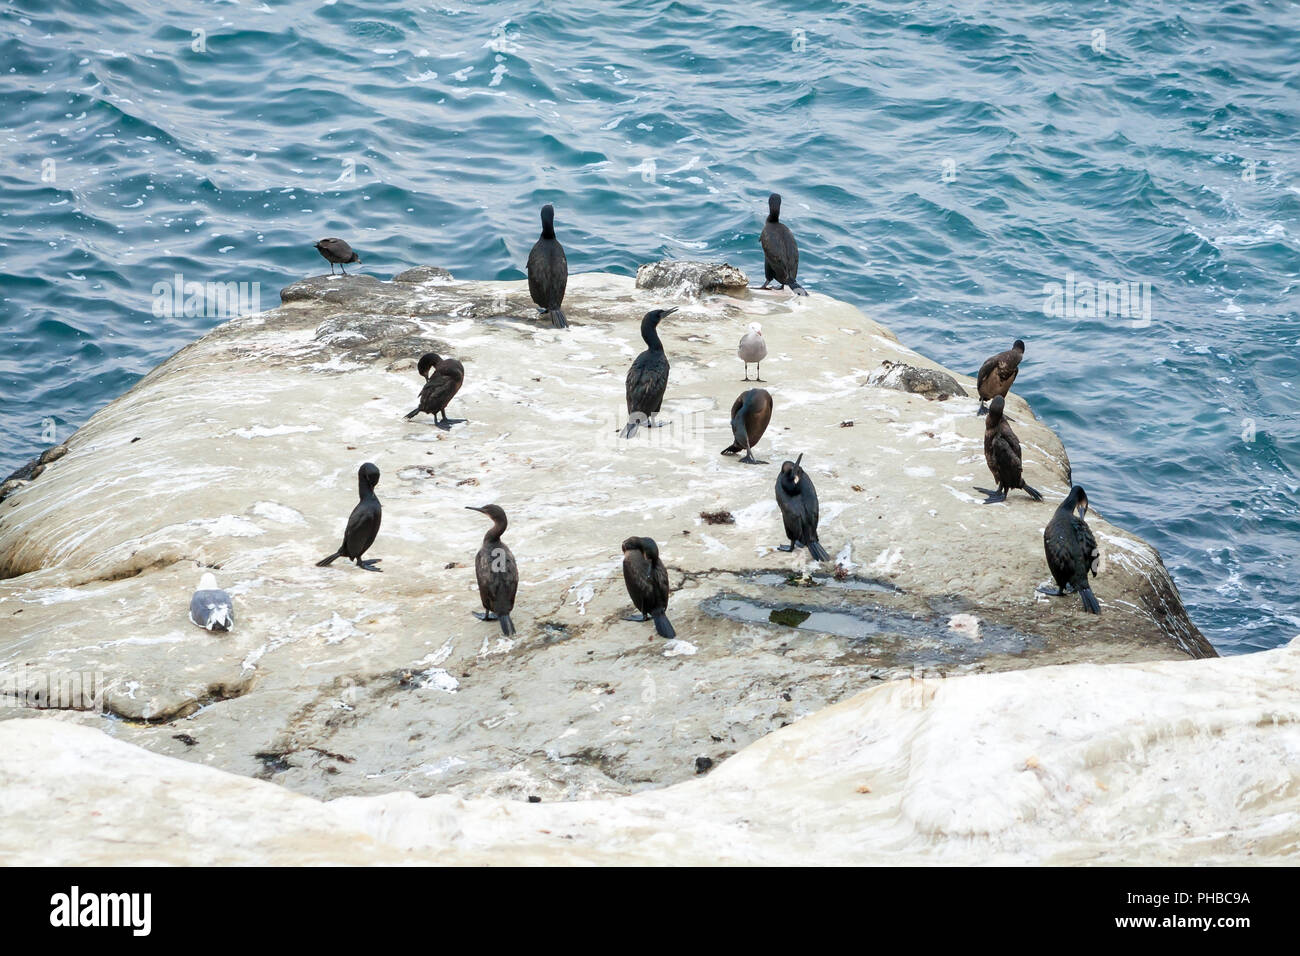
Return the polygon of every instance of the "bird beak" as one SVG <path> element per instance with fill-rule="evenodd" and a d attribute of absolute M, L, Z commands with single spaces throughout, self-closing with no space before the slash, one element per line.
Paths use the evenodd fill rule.
<path fill-rule="evenodd" d="M 663 310 L 662 309 L 661 319 L 666 317 L 675 312 L 679 310 L 675 307 Z"/>
<path fill-rule="evenodd" d="M 1086 497 L 1079 502 L 1077 510 L 1077 515 L 1081 520 L 1085 518 L 1088 510 L 1088 502 Z"/>
<path fill-rule="evenodd" d="M 466 506 L 466 509 L 481 513 L 485 512 L 483 507 Z"/>

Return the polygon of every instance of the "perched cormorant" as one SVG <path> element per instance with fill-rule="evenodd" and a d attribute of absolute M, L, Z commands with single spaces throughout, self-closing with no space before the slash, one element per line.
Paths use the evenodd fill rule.
<path fill-rule="evenodd" d="M 653 416 L 659 412 L 666 389 L 670 366 L 657 331 L 657 326 L 661 319 L 675 312 L 675 308 L 647 312 L 641 323 L 641 335 L 647 346 L 646 350 L 639 354 L 630 368 L 626 380 L 626 398 L 629 420 L 621 434 L 621 438 L 632 438 L 641 424 L 654 427 Z"/>
<path fill-rule="evenodd" d="M 334 274 L 334 265 L 338 264 L 346 276 L 347 272 L 342 265 L 349 263 L 361 263 L 359 257 L 346 241 L 331 237 L 319 240 L 314 246 L 323 258 L 331 263 L 331 274 Z"/>
<path fill-rule="evenodd" d="M 658 546 L 653 539 L 646 537 L 630 537 L 622 543 L 624 577 L 627 589 L 634 605 L 641 613 L 641 617 L 629 616 L 625 620 L 642 621 L 653 619 L 657 633 L 664 638 L 675 638 L 676 634 L 666 616 L 666 607 L 669 595 L 669 583 L 666 569 L 659 556 Z"/>
<path fill-rule="evenodd" d="M 1006 397 L 1018 374 L 1019 365 L 1023 358 L 1025 350 L 1025 343 L 1017 338 L 1011 349 L 989 358 L 982 365 L 977 375 L 977 388 L 981 403 L 977 414 L 986 414 L 988 409 L 985 403 L 996 396 Z"/>
<path fill-rule="evenodd" d="M 770 421 L 772 413 L 772 397 L 766 389 L 757 388 L 745 391 L 734 402 L 731 411 L 731 423 L 734 439 L 733 444 L 722 450 L 721 454 L 730 455 L 745 451 L 745 457 L 739 460 L 744 464 L 767 464 L 752 457 L 752 448 L 762 437 Z"/>
<path fill-rule="evenodd" d="M 383 559 L 361 560 L 362 555 L 369 549 L 376 539 L 381 523 L 381 504 L 374 491 L 380 476 L 379 468 L 372 463 L 366 462 L 358 470 L 359 502 L 354 508 L 348 520 L 342 545 L 337 551 L 318 562 L 318 566 L 327 566 L 340 556 L 353 560 L 361 568 L 372 571 L 382 571 L 374 565 Z"/>
<path fill-rule="evenodd" d="M 760 237 L 765 259 L 765 281 L 760 288 L 766 289 L 771 281 L 778 281 L 778 289 L 787 286 L 798 295 L 808 295 L 796 280 L 799 257 L 797 243 L 790 229 L 780 221 L 781 196 L 773 192 L 769 197 L 769 213 Z"/>
<path fill-rule="evenodd" d="M 462 386 L 464 377 L 464 368 L 461 362 L 453 358 L 441 358 L 437 353 L 429 352 L 421 357 L 418 364 L 418 373 L 427 380 L 419 396 L 419 405 L 404 417 L 409 420 L 422 412 L 433 414 L 438 427 L 445 429 L 456 423 L 463 423 L 465 419 L 449 419 L 444 409 Z M 438 421 L 439 412 L 443 420 Z"/>
<path fill-rule="evenodd" d="M 548 204 L 541 208 L 542 231 L 539 239 L 531 249 L 527 263 L 527 271 L 530 295 L 541 313 L 549 316 L 554 328 L 567 328 L 567 321 L 561 308 L 567 284 L 568 273 L 567 260 L 562 246 L 556 238 L 553 225 L 554 211 L 552 205 Z"/>
<path fill-rule="evenodd" d="M 1001 395 L 995 395 L 989 405 L 984 438 L 984 454 L 987 465 L 997 484 L 997 490 L 976 488 L 989 496 L 984 503 L 993 503 L 1006 500 L 1009 490 L 1022 489 L 1037 502 L 1042 500 L 1041 493 L 1023 481 L 1021 447 L 1018 439 L 1003 413 L 1005 401 Z"/>
<path fill-rule="evenodd" d="M 198 589 L 193 595 L 190 603 L 189 616 L 191 622 L 210 631 L 228 631 L 234 624 L 232 600 L 229 594 L 218 587 L 215 577 L 210 571 L 202 574 Z"/>
<path fill-rule="evenodd" d="M 500 538 L 507 527 L 506 513 L 499 505 L 491 504 L 485 507 L 467 507 L 493 519 L 493 526 L 485 535 L 475 559 L 475 568 L 480 597 L 485 611 L 474 615 L 484 621 L 498 620 L 503 635 L 510 636 L 516 632 L 510 616 L 513 609 L 519 580 L 517 564 L 511 550 Z"/>
<path fill-rule="evenodd" d="M 1054 594 L 1049 589 L 1039 588 L 1044 593 L 1062 596 L 1073 590 L 1080 594 L 1085 611 L 1096 614 L 1100 613 L 1099 603 L 1088 585 L 1089 573 L 1096 577 L 1100 561 L 1100 555 L 1095 539 L 1084 518 L 1088 508 L 1088 499 L 1083 487 L 1075 484 L 1067 497 L 1059 506 L 1044 530 L 1044 543 L 1047 562 L 1058 589 Z"/>
<path fill-rule="evenodd" d="M 762 332 L 760 323 L 754 322 L 749 325 L 749 329 L 739 342 L 738 355 L 745 364 L 745 376 L 744 381 L 749 381 L 747 365 L 752 362 L 758 366 L 755 381 L 762 382 L 761 375 L 761 361 L 767 356 L 767 347 Z"/>
<path fill-rule="evenodd" d="M 790 544 L 778 546 L 778 550 L 787 551 L 806 545 L 812 556 L 819 561 L 829 561 L 830 556 L 820 544 L 818 538 L 819 504 L 816 490 L 810 478 L 801 467 L 802 454 L 793 462 L 783 461 L 776 483 L 776 499 L 783 518 L 784 528 Z"/>

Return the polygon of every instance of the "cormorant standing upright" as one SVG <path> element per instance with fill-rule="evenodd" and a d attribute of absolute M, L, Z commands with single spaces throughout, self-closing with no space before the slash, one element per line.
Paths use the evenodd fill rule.
<path fill-rule="evenodd" d="M 418 373 L 427 380 L 419 397 L 419 405 L 404 417 L 409 420 L 422 412 L 434 414 L 436 426 L 448 430 L 452 424 L 461 423 L 466 419 L 449 419 L 444 409 L 461 388 L 464 378 L 464 368 L 461 362 L 453 358 L 442 359 L 437 353 L 428 352 L 419 359 Z M 438 413 L 442 414 L 442 422 L 438 421 Z"/>
<path fill-rule="evenodd" d="M 629 370 L 626 381 L 626 398 L 629 421 L 621 433 L 621 438 L 632 438 L 640 424 L 655 427 L 652 419 L 660 410 L 668 379 L 670 366 L 657 331 L 657 326 L 661 319 L 675 312 L 675 308 L 647 312 L 641 323 L 641 335 L 647 346 L 646 350 L 638 355 Z"/>
<path fill-rule="evenodd" d="M 346 276 L 347 272 L 342 265 L 349 263 L 362 263 L 358 255 L 347 242 L 339 238 L 329 237 L 320 240 L 313 245 L 322 256 L 331 263 L 331 274 L 334 274 L 334 265 L 338 264 Z"/>
<path fill-rule="evenodd" d="M 516 632 L 510 616 L 513 609 L 519 580 L 517 564 L 512 553 L 501 537 L 508 525 L 505 511 L 495 503 L 482 507 L 466 506 L 493 519 L 493 526 L 485 535 L 475 559 L 475 568 L 480 597 L 485 612 L 474 615 L 485 621 L 498 620 L 503 635 L 510 636 Z"/>
<path fill-rule="evenodd" d="M 1000 394 L 992 398 L 987 416 L 984 440 L 984 454 L 987 465 L 997 484 L 997 490 L 976 488 L 989 496 L 984 503 L 993 503 L 1006 500 L 1009 490 L 1022 489 L 1036 501 L 1042 501 L 1041 493 L 1023 481 L 1021 447 L 1018 439 L 1004 415 L 1005 400 Z"/>
<path fill-rule="evenodd" d="M 793 462 L 783 461 L 776 483 L 776 499 L 783 518 L 784 528 L 790 544 L 778 546 L 778 550 L 787 551 L 806 545 L 812 556 L 819 561 L 827 561 L 831 558 L 818 541 L 819 503 L 816 490 L 810 478 L 801 467 L 802 454 Z"/>
<path fill-rule="evenodd" d="M 347 522 L 343 542 L 337 551 L 318 562 L 317 566 L 327 566 L 337 558 L 342 556 L 354 561 L 363 569 L 377 572 L 383 570 L 373 566 L 383 559 L 361 560 L 362 555 L 369 549 L 376 539 L 381 524 L 382 508 L 374 490 L 380 476 L 379 468 L 372 463 L 367 462 L 360 467 L 358 472 L 359 502 L 354 508 Z"/>
<path fill-rule="evenodd" d="M 1088 508 L 1088 498 L 1082 486 L 1075 485 L 1056 511 L 1044 531 L 1044 543 L 1047 562 L 1058 589 L 1054 596 L 1062 596 L 1068 593 L 1067 588 L 1080 594 L 1085 612 L 1100 614 L 1100 605 L 1089 586 L 1089 573 L 1096 577 L 1100 560 L 1100 553 L 1093 535 L 1084 518 Z M 1039 588 L 1044 593 L 1053 594 L 1050 590 Z"/>
<path fill-rule="evenodd" d="M 766 289 L 771 281 L 778 281 L 778 289 L 787 286 L 799 296 L 808 294 L 796 280 L 799 261 L 798 246 L 790 229 L 780 221 L 781 196 L 773 192 L 769 197 L 769 213 L 760 237 L 765 259 L 765 281 L 760 288 Z"/>
<path fill-rule="evenodd" d="M 747 365 L 752 362 L 757 364 L 756 381 L 761 383 L 761 361 L 767 356 L 767 348 L 760 323 L 754 322 L 749 325 L 749 329 L 740 341 L 737 354 L 745 364 L 745 376 L 744 381 L 749 382 Z"/>
<path fill-rule="evenodd" d="M 730 455 L 745 451 L 745 457 L 739 460 L 744 464 L 767 464 L 754 458 L 752 452 L 752 446 L 757 444 L 766 430 L 772 416 L 772 397 L 766 389 L 756 388 L 745 391 L 734 402 L 731 411 L 731 423 L 734 440 L 733 444 L 722 450 L 721 454 Z"/>
<path fill-rule="evenodd" d="M 554 210 L 552 205 L 548 204 L 541 208 L 542 229 L 540 237 L 531 249 L 527 263 L 527 271 L 530 295 L 541 313 L 548 315 L 554 328 L 567 328 L 567 321 L 561 308 L 567 284 L 568 273 L 567 260 L 562 246 L 556 238 L 553 225 Z"/>
<path fill-rule="evenodd" d="M 675 638 L 676 634 L 666 615 L 666 607 L 669 595 L 669 583 L 666 569 L 661 560 L 656 542 L 649 537 L 630 537 L 622 543 L 623 561 L 623 571 L 626 587 L 634 605 L 641 613 L 641 617 L 629 616 L 625 620 L 642 621 L 653 619 L 657 633 L 664 638 Z"/>
<path fill-rule="evenodd" d="M 1005 398 L 1017 376 L 1019 367 L 1025 353 L 1025 343 L 1017 338 L 1012 348 L 987 359 L 982 365 L 977 374 L 977 388 L 981 403 L 977 414 L 986 414 L 988 410 L 984 403 L 999 395 Z"/>

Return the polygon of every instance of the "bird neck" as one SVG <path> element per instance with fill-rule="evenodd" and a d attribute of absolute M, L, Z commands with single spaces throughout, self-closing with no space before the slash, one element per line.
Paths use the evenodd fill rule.
<path fill-rule="evenodd" d="M 649 320 L 643 320 L 641 330 L 642 337 L 651 352 L 664 352 L 663 346 L 657 332 L 657 322 L 653 322 Z"/>
<path fill-rule="evenodd" d="M 376 496 L 373 485 L 368 482 L 364 476 L 358 477 L 359 499 L 364 500 L 375 498 Z"/>
<path fill-rule="evenodd" d="M 541 238 L 546 239 L 555 239 L 556 237 L 552 221 L 543 220 L 541 234 Z"/>
<path fill-rule="evenodd" d="M 484 545 L 499 544 L 502 536 L 507 527 L 507 523 L 504 519 L 500 520 L 494 519 L 493 527 L 485 534 L 483 541 Z"/>

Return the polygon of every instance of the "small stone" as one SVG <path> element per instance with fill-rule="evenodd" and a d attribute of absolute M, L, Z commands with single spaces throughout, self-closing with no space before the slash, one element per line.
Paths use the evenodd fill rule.
<path fill-rule="evenodd" d="M 695 768 L 697 776 L 707 773 L 712 767 L 714 763 L 711 757 L 704 756 L 700 756 L 695 759 Z"/>
<path fill-rule="evenodd" d="M 857 787 L 856 792 L 860 794 L 867 794 L 872 792 L 871 786 L 863 784 Z"/>
<path fill-rule="evenodd" d="M 540 803 L 542 799 L 539 795 L 528 795 L 528 802 L 533 804 Z"/>
<path fill-rule="evenodd" d="M 735 524 L 735 517 L 729 511 L 721 510 L 708 512 L 701 512 L 699 516 L 704 522 L 711 525 L 722 524 Z"/>

